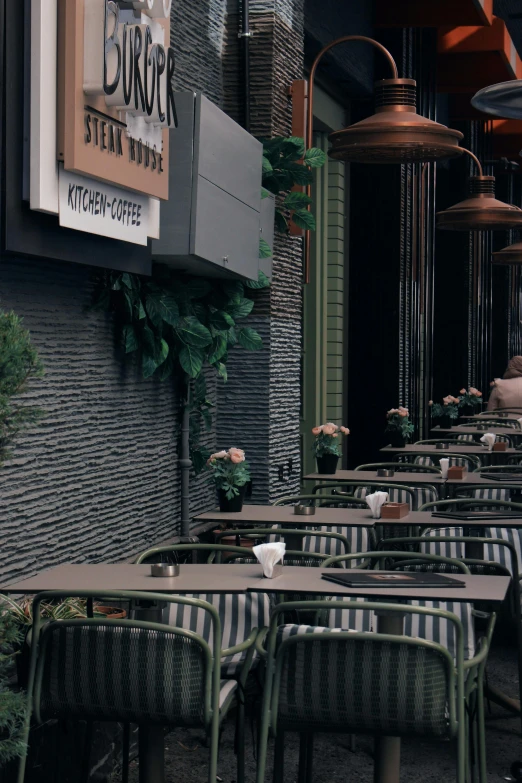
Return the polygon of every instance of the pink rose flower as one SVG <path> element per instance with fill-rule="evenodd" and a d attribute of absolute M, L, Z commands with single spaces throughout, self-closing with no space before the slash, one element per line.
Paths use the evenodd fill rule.
<path fill-rule="evenodd" d="M 228 454 L 230 459 L 233 464 L 238 464 L 245 461 L 245 453 L 243 450 L 235 448 L 229 448 Z"/>
<path fill-rule="evenodd" d="M 403 417 L 407 417 L 409 415 L 407 410 L 405 409 L 399 411 L 399 416 Z"/>
<path fill-rule="evenodd" d="M 448 404 L 452 403 L 454 398 L 450 395 L 449 395 L 445 397 L 444 396 L 443 401 L 444 405 L 448 405 Z"/>
<path fill-rule="evenodd" d="M 346 427 L 342 426 L 341 425 L 340 430 L 344 435 L 348 435 L 350 434 L 350 430 Z"/>
<path fill-rule="evenodd" d="M 433 400 L 429 400 L 428 404 L 429 406 L 433 406 L 434 402 L 433 404 Z"/>
<path fill-rule="evenodd" d="M 338 437 L 338 433 L 334 433 L 332 436 L 333 438 L 337 438 Z"/>
<path fill-rule="evenodd" d="M 320 434 L 322 432 L 324 424 L 320 426 L 317 426 L 312 428 L 312 434 L 316 436 Z"/>
<path fill-rule="evenodd" d="M 482 392 L 481 392 L 477 390 L 476 391 L 475 396 L 480 397 L 482 397 Z"/>
<path fill-rule="evenodd" d="M 335 434 L 337 427 L 333 424 L 330 423 L 323 425 L 323 430 L 322 430 L 324 435 L 334 435 L 334 432 Z"/>
<path fill-rule="evenodd" d="M 218 459 L 223 459 L 227 458 L 228 454 L 224 449 L 220 451 L 212 454 L 207 461 L 207 464 L 211 464 L 213 462 Z"/>
<path fill-rule="evenodd" d="M 461 389 L 459 393 L 463 395 L 466 394 L 466 389 L 462 388 L 464 389 Z M 470 391 L 471 393 L 471 388 Z"/>

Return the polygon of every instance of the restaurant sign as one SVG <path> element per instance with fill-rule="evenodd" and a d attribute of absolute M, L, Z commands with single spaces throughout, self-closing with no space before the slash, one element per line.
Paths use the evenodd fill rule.
<path fill-rule="evenodd" d="M 143 244 L 148 236 L 157 236 L 159 229 L 159 206 L 156 199 L 168 199 L 169 129 L 178 126 L 173 82 L 175 61 L 170 41 L 170 22 L 171 0 L 135 0 L 129 3 L 110 0 L 31 0 L 31 54 L 39 57 L 40 71 L 32 68 L 31 115 L 31 152 L 40 172 L 31 177 L 31 208 L 59 214 L 61 225 Z M 42 71 L 53 73 L 52 49 L 44 32 L 53 30 L 48 15 L 54 6 L 57 25 L 55 72 L 58 76 L 55 86 L 54 167 L 50 158 L 48 138 L 53 134 L 53 109 L 46 101 L 51 94 L 41 75 Z M 92 208 L 90 196 L 98 194 L 105 209 Z M 121 204 L 120 219 L 117 206 L 113 217 L 112 203 Z M 55 182 L 46 182 L 55 171 Z M 120 191 L 121 200 L 113 194 Z"/>

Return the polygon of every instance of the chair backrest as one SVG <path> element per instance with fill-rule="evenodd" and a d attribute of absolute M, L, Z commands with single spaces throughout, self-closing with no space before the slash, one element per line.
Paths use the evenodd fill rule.
<path fill-rule="evenodd" d="M 389 468 L 396 471 L 411 472 L 419 472 L 432 473 L 440 475 L 441 471 L 440 467 L 438 467 L 431 465 L 423 466 L 422 471 L 419 469 L 419 465 L 415 463 L 391 461 L 393 462 L 369 463 L 360 465 L 355 468 L 356 471 L 373 470 L 377 470 L 380 468 Z"/>
<path fill-rule="evenodd" d="M 279 617 L 276 613 L 272 619 L 269 641 L 269 667 L 274 667 L 272 706 L 274 728 L 302 731 L 311 730 L 354 732 L 400 735 L 412 734 L 424 736 L 453 736 L 456 730 L 455 717 L 455 680 L 454 665 L 449 653 L 440 646 L 419 639 L 330 629 L 317 629 L 303 633 L 281 634 L 277 625 Z M 343 602 L 342 611 L 358 610 L 358 601 Z M 296 604 L 283 604 L 277 609 L 287 612 L 294 607 L 304 608 L 306 604 L 301 602 Z M 427 613 L 424 608 L 404 607 L 405 613 Z M 390 604 L 377 603 L 376 608 L 390 608 Z M 461 662 L 458 677 L 461 692 Z M 458 635 L 461 626 L 455 617 Z"/>
<path fill-rule="evenodd" d="M 135 563 L 140 564 L 150 561 L 156 561 L 166 559 L 166 556 L 170 556 L 177 563 L 180 554 L 190 554 L 194 556 L 199 552 L 208 554 L 208 562 L 221 562 L 221 555 L 237 555 L 244 554 L 244 548 L 238 546 L 226 545 L 217 543 L 213 544 L 201 543 L 191 543 L 189 544 L 174 544 L 151 548 L 143 552 L 136 558 Z"/>
<path fill-rule="evenodd" d="M 98 591 L 100 596 L 131 600 L 163 600 L 171 603 L 191 605 L 206 613 L 214 648 L 219 657 L 214 660 L 209 646 L 204 639 L 185 629 L 155 623 L 125 620 L 78 619 L 46 623 L 40 630 L 39 603 L 47 598 L 56 597 L 57 591 L 37 595 L 33 607 L 35 620 L 32 655 L 38 655 L 34 688 L 34 710 L 38 721 L 51 718 L 76 718 L 192 726 L 207 725 L 219 680 L 219 660 L 221 647 L 221 633 L 218 614 L 212 605 L 182 597 L 150 593 Z"/>
<path fill-rule="evenodd" d="M 216 541 L 219 541 L 221 537 L 233 535 L 239 531 L 244 538 L 260 539 L 265 538 L 268 542 L 284 541 L 290 537 L 294 539 L 299 537 L 302 541 L 302 553 L 314 552 L 328 554 L 335 552 L 339 554 L 350 553 L 350 544 L 347 537 L 342 533 L 330 528 L 322 527 L 318 530 L 298 529 L 286 529 L 277 524 L 269 528 L 257 528 L 240 531 L 230 530 L 224 531 L 216 535 Z M 313 525 L 313 517 L 310 517 L 310 524 Z M 287 559 L 285 555 L 285 563 Z"/>
<path fill-rule="evenodd" d="M 480 496 L 475 497 L 475 492 L 484 492 L 490 489 L 500 491 L 508 488 L 505 487 L 493 485 L 479 488 L 462 486 L 462 490 L 470 491 L 474 496 L 461 497 L 445 500 L 431 501 L 426 503 L 417 510 L 422 511 L 439 511 L 449 512 L 457 510 L 475 510 L 479 509 L 494 510 L 503 509 L 520 512 L 522 517 L 522 504 L 509 500 L 505 500 L 498 498 L 487 498 Z"/>
<path fill-rule="evenodd" d="M 432 452 L 420 451 L 417 454 L 410 452 L 414 457 L 414 463 L 421 465 L 432 465 L 439 464 L 441 458 L 449 458 L 449 465 L 459 465 L 467 467 L 471 471 L 481 466 L 481 462 L 478 456 L 471 454 L 460 454 L 440 449 Z"/>
<path fill-rule="evenodd" d="M 416 510 L 425 503 L 437 499 L 438 495 L 437 491 L 434 486 L 426 486 L 382 485 L 380 488 L 384 491 L 388 492 L 390 502 L 400 502 L 409 503 L 411 510 Z M 376 486 L 367 486 L 366 481 L 364 486 L 362 485 L 355 489 L 355 494 L 363 500 L 367 494 L 376 491 Z"/>
<path fill-rule="evenodd" d="M 188 594 L 187 597 L 208 603 L 215 607 L 219 616 L 222 634 L 221 645 L 224 650 L 241 643 L 247 639 L 254 629 L 268 626 L 270 618 L 270 599 L 268 594 L 264 593 L 247 592 L 234 594 Z M 206 641 L 213 653 L 213 637 L 208 620 L 208 614 L 198 606 L 194 606 L 186 604 L 172 604 L 169 608 L 169 625 L 187 629 L 197 634 Z M 227 657 L 222 668 L 222 674 L 231 676 L 236 673 L 237 666 L 241 661 L 244 654 L 239 652 L 234 655 Z"/>

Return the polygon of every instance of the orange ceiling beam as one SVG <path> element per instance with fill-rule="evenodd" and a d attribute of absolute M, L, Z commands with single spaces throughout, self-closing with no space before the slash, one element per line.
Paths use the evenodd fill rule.
<path fill-rule="evenodd" d="M 491 25 L 493 18 L 493 0 L 375 0 L 375 26 L 380 27 L 423 27 Z"/>
<path fill-rule="evenodd" d="M 490 27 L 462 26 L 450 28 L 441 28 L 438 33 L 438 83 L 437 88 L 440 92 L 457 93 L 474 93 L 481 88 L 491 84 L 516 78 L 521 66 L 515 47 L 503 20 L 495 17 Z"/>

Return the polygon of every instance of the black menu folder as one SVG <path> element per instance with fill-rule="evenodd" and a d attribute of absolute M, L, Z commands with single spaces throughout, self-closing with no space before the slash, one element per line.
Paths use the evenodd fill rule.
<path fill-rule="evenodd" d="M 397 572 L 369 571 L 365 573 L 341 573 L 332 571 L 331 573 L 322 573 L 322 578 L 348 587 L 380 588 L 385 587 L 408 588 L 417 588 L 421 587 L 430 588 L 438 587 L 453 588 L 464 587 L 465 583 L 458 579 L 441 574 L 428 572 Z"/>
<path fill-rule="evenodd" d="M 470 511 L 438 512 L 432 512 L 432 518 L 440 518 L 444 519 L 457 520 L 461 522 L 470 521 L 482 521 L 486 520 L 491 521 L 500 521 L 504 519 L 521 519 L 521 512 L 485 511 Z"/>
<path fill-rule="evenodd" d="M 508 472 L 504 473 L 500 472 L 492 472 L 490 473 L 486 472 L 481 472 L 480 475 L 483 478 L 490 480 L 502 482 L 513 482 L 522 484 L 522 473 L 518 473 Z"/>

